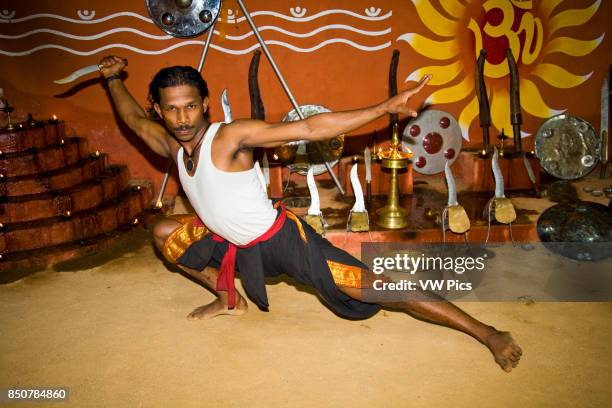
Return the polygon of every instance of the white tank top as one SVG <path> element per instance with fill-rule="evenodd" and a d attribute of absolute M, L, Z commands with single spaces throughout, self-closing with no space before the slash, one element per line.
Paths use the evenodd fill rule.
<path fill-rule="evenodd" d="M 212 123 L 206 133 L 200 149 L 197 167 L 193 177 L 188 174 L 185 168 L 183 158 L 183 148 L 179 148 L 177 160 L 179 176 L 183 189 L 196 212 L 208 229 L 232 243 L 238 245 L 244 245 L 259 237 L 269 229 L 275 221 L 277 213 L 267 195 L 266 189 L 262 182 L 261 170 L 257 164 L 250 170 L 235 172 L 228 172 L 217 169 L 214 165 L 211 158 L 211 150 L 212 142 L 217 133 L 221 123 Z"/>

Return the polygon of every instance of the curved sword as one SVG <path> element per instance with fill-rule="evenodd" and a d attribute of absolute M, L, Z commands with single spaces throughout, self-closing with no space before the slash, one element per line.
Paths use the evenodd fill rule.
<path fill-rule="evenodd" d="M 508 48 L 506 52 L 507 56 L 510 74 L 510 93 L 511 123 L 513 127 L 513 134 L 516 155 L 520 154 L 522 149 L 521 142 L 521 128 L 522 120 L 520 100 L 520 89 L 518 69 L 511 48 Z"/>
<path fill-rule="evenodd" d="M 354 205 L 351 210 L 353 212 L 364 212 L 366 211 L 365 207 L 362 187 L 357 173 L 358 169 L 358 163 L 355 163 L 352 167 L 350 171 L 350 177 L 351 185 L 353 189 L 355 196 L 355 201 Z"/>
<path fill-rule="evenodd" d="M 457 197 L 456 184 L 451 170 L 450 169 L 449 161 L 447 160 L 445 164 L 445 168 L 444 171 L 447 184 L 448 192 L 448 199 L 447 204 L 450 208 L 450 206 L 458 205 Z"/>
<path fill-rule="evenodd" d="M 309 191 L 311 199 L 311 203 L 306 214 L 311 215 L 318 216 L 321 214 L 320 205 L 320 200 L 318 190 L 314 178 L 314 167 L 310 165 L 307 175 L 307 184 Z"/>
<path fill-rule="evenodd" d="M 480 127 L 482 128 L 483 136 L 483 147 L 486 154 L 488 154 L 490 145 L 489 128 L 491 125 L 491 118 L 490 109 L 486 86 L 484 79 L 484 67 L 486 60 L 487 51 L 483 49 L 480 53 L 477 63 L 476 76 L 476 93 L 479 104 L 479 117 Z"/>
<path fill-rule="evenodd" d="M 495 197 L 493 198 L 494 212 L 495 218 L 499 223 L 508 224 L 516 220 L 516 212 L 512 203 L 511 200 L 505 197 L 503 174 L 499 165 L 499 155 L 496 147 L 495 146 L 492 161 L 492 168 L 495 181 Z M 490 208 L 489 204 L 487 207 Z"/>
<path fill-rule="evenodd" d="M 503 175 L 500 168 L 499 163 L 499 154 L 497 148 L 498 147 L 494 147 L 494 153 L 492 159 L 492 169 L 495 182 L 495 198 L 505 198 L 505 192 Z"/>
<path fill-rule="evenodd" d="M 467 232 L 470 228 L 470 221 L 465 210 L 458 202 L 456 184 L 450 166 L 450 162 L 446 160 L 445 167 L 445 173 L 448 189 L 448 203 L 442 216 L 445 217 L 444 213 L 448 213 L 448 225 L 450 230 L 455 233 L 460 234 Z"/>
<path fill-rule="evenodd" d="M 81 77 L 89 74 L 95 72 L 97 72 L 103 67 L 99 64 L 93 64 L 95 65 L 90 65 L 79 69 L 75 71 L 69 75 L 61 79 L 56 80 L 52 81 L 57 84 L 64 84 L 72 82 Z M 125 58 L 123 61 L 126 66 L 128 65 L 128 62 Z"/>

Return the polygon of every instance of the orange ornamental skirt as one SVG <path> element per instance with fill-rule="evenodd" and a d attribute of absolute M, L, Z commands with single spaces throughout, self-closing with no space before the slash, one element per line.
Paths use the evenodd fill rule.
<path fill-rule="evenodd" d="M 365 288 L 372 282 L 365 282 L 362 276 L 371 276 L 371 274 L 362 274 L 362 270 L 368 270 L 367 266 L 346 252 L 334 246 L 314 231 L 307 223 L 303 223 L 296 215 L 279 207 L 278 217 L 286 215 L 286 219 L 279 230 L 269 238 L 252 246 L 237 249 L 235 255 L 235 270 L 239 272 L 243 286 L 251 299 L 263 310 L 267 310 L 269 306 L 264 278 L 287 274 L 299 282 L 315 289 L 335 313 L 348 318 L 361 319 L 370 317 L 380 309 L 379 305 L 358 301 L 341 292 L 337 287 Z M 169 261 L 197 270 L 202 270 L 207 266 L 219 268 L 228 249 L 228 242 L 216 239 L 195 215 L 176 215 L 171 217 L 183 225 L 170 235 L 164 245 L 163 254 Z"/>

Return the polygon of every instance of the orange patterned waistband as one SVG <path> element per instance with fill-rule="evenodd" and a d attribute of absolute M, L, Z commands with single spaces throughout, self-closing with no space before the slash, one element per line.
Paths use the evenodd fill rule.
<path fill-rule="evenodd" d="M 197 216 L 192 214 L 178 214 L 168 217 L 182 224 L 182 226 L 174 230 L 165 241 L 162 253 L 167 260 L 175 264 L 191 244 L 199 240 L 208 232 L 207 228 L 199 225 L 199 220 Z"/>

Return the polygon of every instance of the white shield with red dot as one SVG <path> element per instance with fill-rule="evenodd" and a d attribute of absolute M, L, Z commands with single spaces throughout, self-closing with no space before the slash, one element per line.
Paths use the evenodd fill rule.
<path fill-rule="evenodd" d="M 452 164 L 457 158 L 460 152 L 462 144 L 462 138 L 461 129 L 456 119 L 447 112 L 436 110 L 426 110 L 408 123 L 403 132 L 402 139 L 402 151 L 413 151 L 413 168 L 416 172 L 429 175 L 443 172 L 447 160 Z"/>

